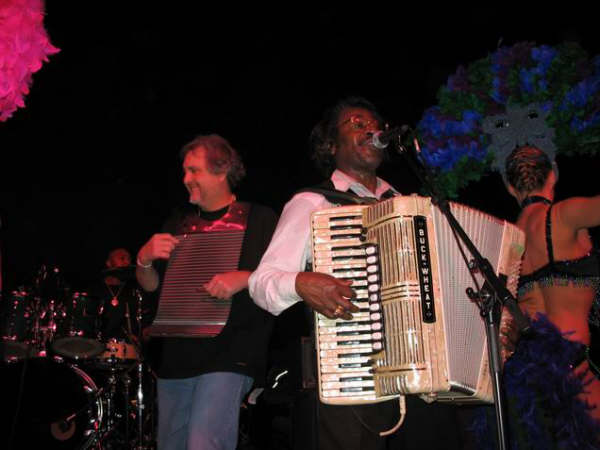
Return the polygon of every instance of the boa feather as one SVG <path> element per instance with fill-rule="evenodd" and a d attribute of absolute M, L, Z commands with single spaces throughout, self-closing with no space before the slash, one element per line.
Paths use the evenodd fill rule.
<path fill-rule="evenodd" d="M 5 121 L 10 118 L 16 109 L 25 105 L 24 98 L 29 92 L 32 81 L 32 75 L 42 67 L 42 63 L 48 60 L 48 56 L 56 53 L 60 50 L 53 46 L 50 42 L 43 25 L 44 7 L 42 0 L 0 0 L 0 121 Z"/>
<path fill-rule="evenodd" d="M 581 376 L 573 376 L 571 363 L 578 359 L 585 348 L 582 344 L 565 339 L 558 329 L 543 315 L 538 314 L 532 324 L 532 333 L 522 337 L 513 356 L 505 364 L 503 379 L 508 413 L 508 428 L 510 432 L 510 448 L 514 450 L 583 449 L 588 450 L 600 448 L 600 423 L 592 418 L 588 413 L 591 407 L 577 397 L 591 380 L 590 372 Z M 495 418 L 493 409 L 483 407 L 474 422 L 472 428 L 476 435 L 480 448 L 494 448 L 495 443 L 489 436 L 495 436 Z"/>

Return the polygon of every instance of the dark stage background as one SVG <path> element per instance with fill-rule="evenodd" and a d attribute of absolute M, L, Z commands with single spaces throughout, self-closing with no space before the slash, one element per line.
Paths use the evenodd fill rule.
<path fill-rule="evenodd" d="M 494 51 L 500 41 L 507 46 L 523 39 L 553 45 L 565 40 L 577 40 L 591 55 L 600 52 L 600 40 L 590 11 L 563 12 L 545 18 L 543 11 L 506 11 L 498 5 L 461 11 L 431 8 L 386 10 L 374 4 L 351 9 L 350 4 L 312 9 L 307 6 L 263 7 L 230 6 L 217 9 L 188 2 L 76 2 L 48 0 L 46 26 L 53 44 L 61 49 L 36 75 L 26 106 L 0 126 L 0 206 L 5 286 L 11 288 L 27 282 L 42 263 L 58 266 L 74 289 L 82 289 L 100 274 L 108 249 L 123 245 L 134 253 L 160 226 L 175 203 L 187 201 L 177 154 L 180 147 L 198 134 L 216 132 L 228 138 L 243 155 L 249 174 L 239 190 L 239 198 L 259 201 L 278 210 L 296 189 L 321 179 L 308 159 L 306 139 L 325 107 L 348 94 L 364 95 L 378 105 L 390 123 L 415 125 L 426 107 L 436 103 L 435 93 L 459 64 L 467 64 Z M 515 219 L 517 207 L 504 191 L 498 176 L 492 175 L 461 193 L 460 200 L 506 219 Z M 559 196 L 598 193 L 599 158 L 562 162 Z M 381 174 L 405 193 L 418 191 L 419 185 L 395 157 L 381 169 Z"/>
<path fill-rule="evenodd" d="M 552 46 L 566 40 L 578 41 L 591 55 L 600 53 L 597 15 L 590 10 L 556 11 L 550 18 L 542 8 L 526 10 L 502 3 L 460 11 L 429 5 L 411 9 L 399 3 L 393 10 L 373 3 L 312 7 L 304 3 L 270 7 L 227 4 L 221 8 L 208 7 L 203 2 L 47 1 L 45 24 L 53 44 L 61 49 L 36 75 L 25 107 L 0 126 L 0 237 L 5 291 L 29 285 L 42 264 L 58 267 L 73 290 L 83 290 L 99 279 L 108 250 L 123 245 L 134 254 L 161 225 L 175 205 L 187 201 L 178 154 L 179 149 L 197 134 L 218 133 L 229 139 L 244 157 L 248 174 L 237 193 L 239 199 L 258 201 L 279 211 L 295 190 L 321 180 L 308 158 L 307 136 L 325 108 L 346 95 L 362 95 L 375 103 L 390 123 L 416 125 L 426 107 L 436 104 L 436 91 L 456 69 L 492 53 L 500 43 L 507 46 L 525 40 Z M 599 194 L 600 156 L 558 159 L 561 173 L 556 197 Z M 499 175 L 493 174 L 461 191 L 459 201 L 509 220 L 515 220 L 518 207 L 505 191 Z M 404 193 L 419 192 L 419 184 L 398 158 L 392 156 L 379 173 Z M 281 338 L 273 349 L 274 370 L 298 363 Z M 290 310 L 280 320 L 279 336 L 298 334 L 300 325 Z M 289 438 L 289 421 L 279 427 L 283 441 Z M 279 414 L 272 405 L 266 415 Z M 263 435 L 277 435 L 269 427 Z M 278 400 L 288 406 L 288 397 Z"/>

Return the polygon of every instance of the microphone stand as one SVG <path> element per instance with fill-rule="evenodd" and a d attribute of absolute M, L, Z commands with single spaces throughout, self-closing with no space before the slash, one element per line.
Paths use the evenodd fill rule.
<path fill-rule="evenodd" d="M 508 438 L 506 430 L 505 407 L 502 392 L 502 373 L 498 325 L 495 319 L 495 312 L 501 311 L 502 306 L 507 306 L 514 318 L 515 324 L 522 334 L 528 333 L 530 329 L 529 323 L 519 308 L 514 297 L 495 273 L 489 261 L 481 254 L 450 210 L 449 201 L 441 195 L 433 181 L 433 173 L 415 154 L 408 151 L 398 138 L 398 153 L 404 157 L 408 165 L 431 195 L 432 202 L 437 206 L 444 215 L 454 233 L 469 251 L 473 258 L 467 265 L 471 273 L 479 272 L 483 277 L 485 281 L 479 292 L 475 291 L 471 288 L 467 289 L 467 295 L 478 304 L 481 315 L 485 322 L 486 335 L 494 402 L 495 406 L 498 444 L 499 450 L 506 450 L 508 446 Z M 415 147 L 419 146 L 415 138 Z"/>

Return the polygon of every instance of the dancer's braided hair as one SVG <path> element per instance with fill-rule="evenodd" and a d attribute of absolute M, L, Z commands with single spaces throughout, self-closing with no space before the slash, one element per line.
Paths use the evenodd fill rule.
<path fill-rule="evenodd" d="M 513 150 L 506 160 L 505 167 L 506 179 L 509 184 L 515 188 L 518 192 L 527 193 L 543 187 L 549 173 L 552 169 L 552 163 L 547 155 L 542 151 L 535 147 L 524 145 Z"/>

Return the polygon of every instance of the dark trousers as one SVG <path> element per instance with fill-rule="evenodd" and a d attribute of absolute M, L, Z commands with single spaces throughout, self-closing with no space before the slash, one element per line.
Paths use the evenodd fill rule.
<path fill-rule="evenodd" d="M 293 450 L 386 450 L 386 439 L 379 436 L 379 432 L 388 430 L 395 425 L 399 417 L 399 409 L 397 400 L 358 406 L 334 406 L 320 403 L 316 389 L 302 393 L 294 404 L 293 423 Z"/>
<path fill-rule="evenodd" d="M 308 391 L 298 397 L 294 405 L 293 422 L 293 450 L 433 450 L 437 449 L 454 450 L 471 448 L 466 431 L 470 421 L 469 413 L 470 407 L 438 403 L 428 404 L 414 395 L 406 397 L 406 415 L 403 425 L 393 435 L 383 438 L 378 435 L 380 431 L 386 431 L 395 425 L 399 417 L 398 400 L 360 406 L 331 406 L 320 403 L 316 391 Z"/>
<path fill-rule="evenodd" d="M 389 437 L 387 445 L 387 450 L 435 450 L 439 449 L 448 450 L 459 450 L 473 449 L 468 444 L 468 434 L 467 430 L 470 424 L 468 413 L 470 407 L 438 402 L 428 404 L 416 395 L 408 395 L 406 399 L 406 416 L 403 424 L 395 434 Z"/>
<path fill-rule="evenodd" d="M 349 450 L 353 449 L 360 450 L 386 450 L 386 439 L 378 435 L 382 431 L 386 431 L 393 427 L 399 418 L 399 409 L 397 400 L 366 405 L 344 406 L 336 406 L 328 405 L 318 402 L 317 412 L 318 428 L 318 450 L 336 450 L 340 449 Z"/>

